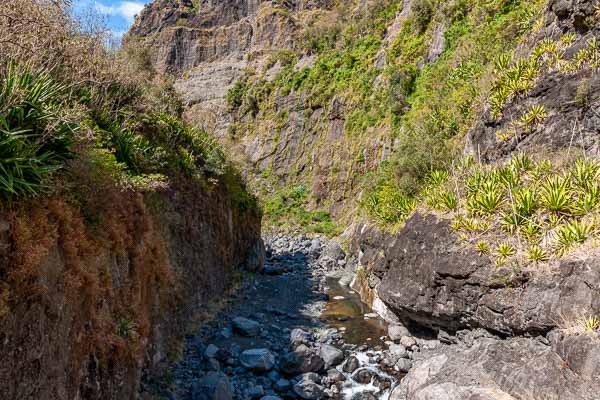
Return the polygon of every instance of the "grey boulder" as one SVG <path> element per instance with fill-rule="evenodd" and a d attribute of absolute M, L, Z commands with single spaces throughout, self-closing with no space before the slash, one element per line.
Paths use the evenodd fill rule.
<path fill-rule="evenodd" d="M 224 374 L 220 372 L 209 372 L 201 378 L 193 387 L 193 398 L 200 400 L 233 400 L 230 383 L 228 377 Z"/>
<path fill-rule="evenodd" d="M 389 338 L 393 341 L 398 341 L 404 336 L 410 336 L 410 333 L 407 328 L 400 324 L 393 324 L 388 326 L 388 334 Z"/>
<path fill-rule="evenodd" d="M 323 398 L 324 394 L 324 388 L 321 386 L 311 381 L 303 380 L 294 385 L 293 390 L 296 395 L 303 399 L 308 400 L 318 400 Z"/>
<path fill-rule="evenodd" d="M 237 317 L 233 319 L 233 325 L 234 331 L 244 336 L 251 337 L 257 336 L 259 332 L 260 328 L 260 324 L 256 321 L 252 320 L 242 317 Z"/>
<path fill-rule="evenodd" d="M 325 364 L 325 369 L 340 364 L 344 359 L 344 352 L 331 345 L 324 344 L 320 346 L 319 356 L 323 359 Z"/>
<path fill-rule="evenodd" d="M 267 349 L 262 348 L 258 349 L 254 349 L 246 350 L 240 354 L 240 361 L 242 365 L 246 368 L 254 371 L 263 372 L 270 371 L 274 367 L 275 363 L 275 356 Z"/>

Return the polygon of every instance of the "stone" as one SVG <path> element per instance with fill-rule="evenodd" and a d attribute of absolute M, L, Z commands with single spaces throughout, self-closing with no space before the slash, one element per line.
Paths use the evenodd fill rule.
<path fill-rule="evenodd" d="M 219 350 L 219 349 L 216 345 L 212 344 L 209 344 L 206 348 L 204 354 L 205 357 L 208 358 L 215 358 Z"/>
<path fill-rule="evenodd" d="M 388 350 L 390 355 L 394 358 L 397 359 L 402 358 L 406 358 L 408 357 L 408 353 L 406 347 L 401 344 L 394 344 L 390 345 Z"/>
<path fill-rule="evenodd" d="M 417 343 L 417 342 L 413 337 L 409 336 L 403 336 L 400 340 L 400 344 L 405 347 L 408 348 L 410 348 L 418 344 Z"/>
<path fill-rule="evenodd" d="M 291 331 L 290 336 L 290 343 L 291 343 L 295 345 L 300 344 L 309 344 L 315 341 L 314 336 L 312 332 L 305 331 L 301 329 L 297 328 Z"/>
<path fill-rule="evenodd" d="M 267 377 L 272 381 L 270 382 L 275 382 L 282 378 L 281 377 L 277 371 L 273 370 L 267 374 Z"/>
<path fill-rule="evenodd" d="M 321 383 L 321 379 L 319 375 L 313 372 L 309 372 L 300 375 L 294 378 L 297 381 L 307 380 L 310 381 L 320 384 Z"/>
<path fill-rule="evenodd" d="M 288 375 L 293 376 L 308 372 L 317 372 L 323 369 L 325 364 L 322 358 L 316 354 L 312 352 L 309 348 L 304 345 L 300 345 L 295 350 L 284 355 L 281 360 L 280 367 L 282 372 Z"/>
<path fill-rule="evenodd" d="M 192 390 L 194 398 L 197 398 L 211 400 L 233 400 L 230 383 L 227 375 L 220 372 L 208 372 L 194 385 Z"/>
<path fill-rule="evenodd" d="M 293 390 L 295 394 L 306 400 L 320 400 L 324 395 L 324 388 L 321 386 L 311 381 L 305 380 L 299 382 L 293 386 Z"/>
<path fill-rule="evenodd" d="M 214 371 L 220 371 L 221 367 L 219 361 L 214 358 L 207 358 L 206 361 L 205 367 L 207 370 Z"/>
<path fill-rule="evenodd" d="M 416 362 L 397 388 L 393 390 L 389 400 L 429 399 L 444 400 L 470 400 L 475 398 L 489 400 L 548 398 L 587 400 L 597 399 L 600 388 L 600 380 L 589 380 L 588 376 L 565 367 L 565 361 L 550 347 L 533 338 L 515 338 L 503 339 L 480 337 L 469 346 L 462 344 L 443 346 L 433 351 L 426 357 Z"/>
<path fill-rule="evenodd" d="M 276 381 L 273 386 L 273 389 L 278 392 L 283 393 L 281 392 L 286 392 L 291 389 L 292 386 L 290 381 L 282 378 Z"/>
<path fill-rule="evenodd" d="M 361 369 L 359 369 L 354 372 L 351 377 L 352 380 L 361 384 L 366 384 L 370 383 L 374 376 L 373 372 L 365 368 Z"/>
<path fill-rule="evenodd" d="M 403 358 L 402 358 L 398 360 L 396 364 L 396 369 L 397 367 L 398 371 L 405 373 L 409 371 L 412 367 L 412 363 L 409 359 Z"/>
<path fill-rule="evenodd" d="M 393 341 L 398 341 L 404 336 L 410 336 L 410 333 L 406 327 L 400 324 L 392 324 L 388 326 L 388 334 L 389 338 Z"/>
<path fill-rule="evenodd" d="M 243 351 L 240 356 L 240 362 L 244 367 L 253 371 L 262 372 L 270 371 L 274 367 L 275 363 L 275 357 L 269 350 L 264 348 L 258 349 L 252 349 Z"/>
<path fill-rule="evenodd" d="M 374 393 L 370 392 L 360 392 L 362 393 L 357 393 L 352 396 L 351 399 L 352 400 L 378 400 L 377 396 Z"/>
<path fill-rule="evenodd" d="M 243 336 L 254 337 L 258 335 L 260 330 L 260 324 L 256 321 L 242 317 L 237 317 L 233 319 L 233 330 Z"/>
<path fill-rule="evenodd" d="M 358 359 L 354 356 L 350 356 L 345 362 L 342 368 L 344 372 L 351 373 L 353 372 L 360 367 L 360 363 Z"/>
<path fill-rule="evenodd" d="M 341 382 L 346 380 L 346 378 L 341 372 L 334 368 L 332 368 L 327 371 L 327 377 L 333 382 Z"/>
<path fill-rule="evenodd" d="M 325 368 L 329 368 L 337 365 L 344 361 L 344 352 L 331 345 L 326 344 L 322 344 L 320 348 L 319 355 L 323 359 L 325 364 Z"/>
<path fill-rule="evenodd" d="M 258 399 L 264 396 L 264 389 L 262 386 L 258 385 L 257 386 L 253 386 L 249 387 L 247 391 L 247 395 L 252 399 Z"/>
<path fill-rule="evenodd" d="M 322 255 L 330 258 L 336 261 L 344 259 L 346 255 L 340 243 L 334 240 L 329 240 L 325 245 L 322 251 Z"/>

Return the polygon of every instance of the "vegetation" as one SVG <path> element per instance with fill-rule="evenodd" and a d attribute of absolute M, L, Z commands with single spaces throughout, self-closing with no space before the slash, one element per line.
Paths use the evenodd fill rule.
<path fill-rule="evenodd" d="M 321 210 L 309 211 L 306 208 L 308 201 L 308 194 L 306 188 L 302 185 L 298 185 L 293 187 L 282 189 L 267 199 L 264 205 L 264 215 L 266 222 L 269 226 L 276 226 L 280 229 L 287 229 L 300 228 L 307 232 L 320 233 L 330 236 L 334 236 L 341 233 L 339 227 L 332 222 L 330 214 L 326 211 Z"/>
<path fill-rule="evenodd" d="M 31 1 L 9 3 L 3 4 L 0 30 L 3 35 L 0 66 L 0 199 L 8 206 L 39 194 L 57 192 L 64 186 L 78 187 L 77 183 L 68 181 L 79 175 L 71 173 L 75 165 L 86 158 L 100 172 L 97 177 L 110 176 L 123 188 L 148 189 L 163 187 L 168 180 L 192 179 L 205 188 L 220 182 L 229 185 L 232 199 L 246 196 L 246 206 L 253 207 L 236 171 L 226 162 L 222 150 L 208 135 L 185 124 L 180 119 L 181 107 L 168 80 L 158 83 L 149 83 L 153 74 L 145 52 L 135 43 L 130 43 L 118 50 L 107 49 L 105 45 L 108 33 L 94 24 L 88 26 L 71 18 L 68 12 L 68 4 Z M 11 21 L 23 21 L 14 13 L 30 13 L 35 29 Z"/>
<path fill-rule="evenodd" d="M 438 171 L 432 172 L 425 189 L 418 195 L 419 205 L 451 216 L 453 220 L 450 226 L 475 247 L 478 252 L 484 254 L 490 253 L 488 243 L 497 243 L 495 255 L 501 262 L 522 255 L 534 263 L 548 261 L 553 256 L 562 256 L 597 236 L 600 199 L 600 162 L 593 159 L 580 158 L 573 162 L 565 160 L 555 166 L 547 160 L 533 162 L 526 154 L 520 153 L 505 163 L 497 165 L 479 165 L 469 158 L 463 159 L 448 174 Z M 447 203 L 448 193 L 453 193 L 451 207 Z"/>

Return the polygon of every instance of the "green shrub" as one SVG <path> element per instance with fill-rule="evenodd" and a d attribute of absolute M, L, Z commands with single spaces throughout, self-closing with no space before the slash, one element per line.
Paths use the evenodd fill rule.
<path fill-rule="evenodd" d="M 432 0 L 415 0 L 412 6 L 412 13 L 415 23 L 415 27 L 416 33 L 420 34 L 424 32 L 427 28 L 433 16 L 434 10 L 434 6 Z"/>
<path fill-rule="evenodd" d="M 62 98 L 67 88 L 53 80 L 47 72 L 36 73 L 28 69 L 12 65 L 7 69 L 0 71 L 0 197 L 9 202 L 14 198 L 35 195 L 47 187 L 47 181 L 51 174 L 63 167 L 64 161 L 72 157 L 70 149 L 74 132 L 79 128 L 76 124 L 68 122 L 68 118 L 63 117 L 63 103 Z"/>

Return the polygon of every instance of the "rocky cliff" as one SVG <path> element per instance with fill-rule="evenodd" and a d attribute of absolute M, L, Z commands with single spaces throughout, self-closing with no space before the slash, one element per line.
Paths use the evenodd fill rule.
<path fill-rule="evenodd" d="M 195 322 L 207 317 L 207 312 L 231 286 L 239 271 L 261 269 L 264 255 L 260 233 L 260 215 L 254 210 L 239 210 L 232 201 L 224 186 L 207 191 L 195 185 L 181 184 L 165 190 L 144 194 L 104 187 L 102 199 L 93 196 L 94 202 L 81 209 L 65 198 L 53 197 L 1 214 L 0 253 L 1 308 L 0 379 L 3 383 L 0 394 L 3 399 L 120 399 L 137 398 L 142 372 L 153 373 L 178 355 L 183 336 Z"/>

